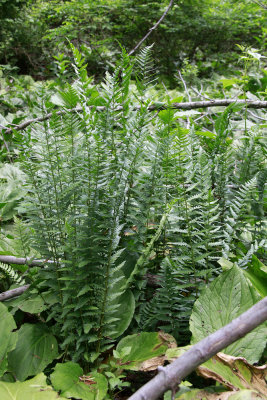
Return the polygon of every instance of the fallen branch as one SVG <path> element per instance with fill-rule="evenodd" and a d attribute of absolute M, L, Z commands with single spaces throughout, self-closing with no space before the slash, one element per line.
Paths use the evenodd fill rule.
<path fill-rule="evenodd" d="M 39 266 L 48 263 L 53 263 L 53 261 L 49 260 L 34 260 L 30 258 L 14 257 L 15 256 L 5 255 L 0 255 L 0 262 L 9 264 L 24 265 L 35 266 Z"/>
<path fill-rule="evenodd" d="M 158 374 L 129 398 L 128 400 L 156 400 L 168 390 L 172 390 L 173 398 L 178 388 L 179 383 L 198 366 L 206 361 L 229 345 L 242 337 L 267 320 L 267 296 L 227 325 L 199 342 L 172 363 L 165 367 L 161 367 Z"/>
<path fill-rule="evenodd" d="M 31 285 L 26 285 L 13 289 L 9 290 L 5 292 L 0 293 L 0 301 L 8 300 L 8 299 L 19 296 L 20 295 L 26 291 L 29 287 Z"/>
<path fill-rule="evenodd" d="M 150 35 L 158 26 L 160 24 L 167 14 L 172 6 L 173 2 L 173 0 L 171 0 L 167 8 L 164 13 L 154 26 L 152 28 L 151 27 L 147 33 L 139 42 L 129 53 L 129 56 L 133 54 L 140 46 Z"/>
<path fill-rule="evenodd" d="M 162 103 L 158 103 L 152 104 L 148 107 L 148 111 L 163 110 L 171 108 L 174 109 L 188 110 L 202 108 L 212 107 L 227 106 L 234 103 L 239 104 L 243 104 L 250 108 L 258 109 L 267 108 L 267 101 L 238 100 L 232 99 L 222 99 L 220 100 L 199 101 L 191 102 L 174 103 L 170 105 L 171 106 Z M 15 130 L 23 130 L 31 124 L 41 122 L 50 119 L 54 115 L 60 116 L 65 114 L 69 112 L 76 112 L 78 113 L 82 111 L 82 107 L 76 107 L 76 108 L 58 111 L 54 113 L 49 113 L 44 116 L 33 119 L 28 120 L 18 125 L 14 125 L 13 127 L 2 127 L 3 133 L 8 134 L 12 133 L 14 129 Z M 99 111 L 105 111 L 105 106 L 100 106 L 96 107 L 92 106 L 90 108 Z M 123 109 L 122 105 L 115 110 L 118 111 L 124 110 Z M 135 110 L 137 110 L 141 107 L 136 105 Z"/>

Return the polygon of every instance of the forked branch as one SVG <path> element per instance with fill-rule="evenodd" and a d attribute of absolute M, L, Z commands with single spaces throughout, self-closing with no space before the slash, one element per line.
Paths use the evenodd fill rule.
<path fill-rule="evenodd" d="M 141 45 L 150 35 L 158 26 L 163 20 L 166 16 L 172 6 L 173 2 L 173 0 L 171 0 L 167 8 L 164 13 L 154 26 L 152 28 L 151 27 L 147 33 L 138 43 L 129 53 L 129 55 L 132 55 Z"/>

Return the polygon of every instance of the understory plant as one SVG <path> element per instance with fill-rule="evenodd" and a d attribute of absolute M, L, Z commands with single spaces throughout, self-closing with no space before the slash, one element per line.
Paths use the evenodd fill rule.
<path fill-rule="evenodd" d="M 213 133 L 191 122 L 191 112 L 174 110 L 171 105 L 177 101 L 167 94 L 167 109 L 153 111 L 151 92 L 155 77 L 150 47 L 145 47 L 135 59 L 129 57 L 123 49 L 120 60 L 111 75 L 107 73 L 103 84 L 96 87 L 88 76 L 85 62 L 78 50 L 71 45 L 73 53 L 73 66 L 77 78 L 71 83 L 63 83 L 55 95 L 39 89 L 39 104 L 35 111 L 40 117 L 40 121 L 25 128 L 20 139 L 19 161 L 26 178 L 23 204 L 19 208 L 22 219 L 16 220 L 17 229 L 12 238 L 25 243 L 23 256 L 32 258 L 34 251 L 44 263 L 34 268 L 28 264 L 23 271 L 23 281 L 31 284 L 30 291 L 18 299 L 6 303 L 15 316 L 22 311 L 35 315 L 38 323 L 22 325 L 18 332 L 19 339 L 26 342 L 31 333 L 36 339 L 41 333 L 46 346 L 57 357 L 57 344 L 63 361 L 72 363 L 70 367 L 79 378 L 81 366 L 85 373 L 102 371 L 111 381 L 110 389 L 124 387 L 122 369 L 115 362 L 128 354 L 127 346 L 122 353 L 114 353 L 110 361 L 111 350 L 124 333 L 135 334 L 142 331 L 162 331 L 172 334 L 180 346 L 190 342 L 189 320 L 194 303 L 209 284 L 219 278 L 225 265 L 248 270 L 256 253 L 261 259 L 266 229 L 264 218 L 264 181 L 266 174 L 265 150 L 260 129 L 256 128 L 242 132 L 235 130 L 231 119 L 235 114 L 242 115 L 242 107 L 233 103 L 217 116 Z M 8 351 L 12 350 L 8 365 L 6 357 L 2 372 L 14 370 L 16 357 L 24 351 L 11 342 Z M 3 272 L 17 283 L 19 278 L 13 270 L 1 267 Z M 27 374 L 24 370 L 17 371 L 22 380 L 34 374 L 30 368 Z M 40 372 L 54 359 L 50 359 L 35 372 Z M 54 374 L 60 374 L 60 367 L 56 368 Z M 2 249 L 2 253 L 11 254 Z"/>

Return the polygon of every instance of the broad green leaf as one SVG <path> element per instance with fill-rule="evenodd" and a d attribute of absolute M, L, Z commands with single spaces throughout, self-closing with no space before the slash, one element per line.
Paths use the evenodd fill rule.
<path fill-rule="evenodd" d="M 135 309 L 135 300 L 133 294 L 131 290 L 127 290 L 117 299 L 116 300 L 120 305 L 116 311 L 113 315 L 116 318 L 118 318 L 118 320 L 114 322 L 113 328 L 116 333 L 112 334 L 110 334 L 110 337 L 115 338 L 119 337 L 128 327 L 133 317 Z"/>
<path fill-rule="evenodd" d="M 267 267 L 254 255 L 253 254 L 251 262 L 249 263 L 248 268 L 244 271 L 245 275 L 251 282 L 253 286 L 258 292 L 261 296 L 262 297 L 263 297 L 267 296 Z"/>
<path fill-rule="evenodd" d="M 13 317 L 8 311 L 6 306 L 0 302 L 0 376 L 2 376 L 7 369 L 7 358 L 6 360 L 7 353 L 14 349 L 17 341 L 17 333 L 12 331 L 17 328 Z"/>
<path fill-rule="evenodd" d="M 223 88 L 232 87 L 232 86 L 240 81 L 239 79 L 234 78 L 232 79 L 220 79 L 220 83 L 221 81 L 223 85 Z"/>
<path fill-rule="evenodd" d="M 164 363 L 166 350 L 169 348 L 176 347 L 175 339 L 170 335 L 163 332 L 144 332 L 127 336 L 119 342 L 116 349 L 117 353 L 115 354 L 120 354 L 120 359 L 115 361 L 124 369 L 137 370 L 153 370 Z M 127 351 L 123 350 L 127 347 Z"/>
<path fill-rule="evenodd" d="M 248 283 L 241 269 L 234 265 L 230 270 L 224 272 L 209 285 L 201 294 L 198 300 L 195 302 L 190 320 L 190 329 L 192 333 L 192 344 L 196 343 L 232 321 L 259 301 L 260 297 L 253 287 Z M 223 352 L 235 356 L 242 356 L 252 363 L 257 362 L 265 348 L 266 340 L 266 325 L 262 324 L 244 337 L 227 347 Z"/>
<path fill-rule="evenodd" d="M 72 398 L 86 400 L 101 400 L 105 398 L 108 388 L 107 379 L 102 375 L 97 373 L 93 373 L 88 376 L 83 376 L 83 371 L 81 367 L 76 363 L 70 362 L 62 364 L 57 364 L 53 372 L 50 377 L 53 386 L 56 390 L 61 391 L 62 395 L 68 398 Z"/>
<path fill-rule="evenodd" d="M 58 346 L 55 337 L 50 333 L 45 325 L 39 324 L 25 324 L 18 330 L 18 339 L 16 347 L 8 356 L 9 365 L 19 381 L 23 381 L 29 376 L 34 375 L 40 372 L 58 356 Z"/>
<path fill-rule="evenodd" d="M 53 391 L 52 387 L 47 385 L 46 381 L 46 377 L 42 372 L 40 374 L 31 379 L 24 382 L 16 382 L 12 383 L 8 382 L 0 382 L 0 399 L 3 400 L 55 400 L 59 398 L 58 392 Z M 59 397 L 63 400 L 67 398 Z"/>
<path fill-rule="evenodd" d="M 36 314 L 40 313 L 45 310 L 48 306 L 49 305 L 46 305 L 43 299 L 38 293 L 32 295 L 32 296 L 18 304 L 17 307 L 23 311 L 32 314 Z"/>

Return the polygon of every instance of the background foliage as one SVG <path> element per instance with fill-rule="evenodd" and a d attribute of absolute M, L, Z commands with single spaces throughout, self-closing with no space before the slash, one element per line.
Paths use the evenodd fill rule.
<path fill-rule="evenodd" d="M 119 43 L 130 51 L 162 15 L 169 1 L 142 1 L 122 0 L 108 1 L 98 0 L 60 1 L 56 0 L 48 1 L 10 1 L 7 13 L 7 2 L 1 2 L 2 17 L 0 34 L 1 38 L 0 63 L 16 66 L 22 74 L 31 74 L 38 78 L 51 76 L 55 74 L 53 59 L 59 52 L 69 56 L 66 37 L 81 50 L 88 64 L 88 73 L 97 77 L 102 77 L 106 70 L 111 70 L 120 51 Z M 161 76 L 174 85 L 173 75 L 182 64 L 185 58 L 198 67 L 201 75 L 210 74 L 214 69 L 223 71 L 225 66 L 236 62 L 235 47 L 237 43 L 258 48 L 266 34 L 264 9 L 250 0 L 241 2 L 232 0 L 222 1 L 181 0 L 176 2 L 162 23 L 151 35 L 147 44 L 156 43 L 154 57 Z"/>

